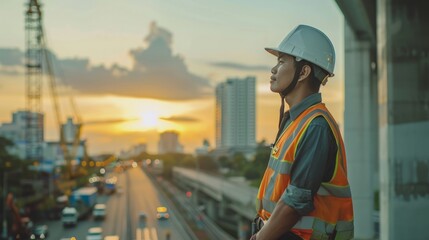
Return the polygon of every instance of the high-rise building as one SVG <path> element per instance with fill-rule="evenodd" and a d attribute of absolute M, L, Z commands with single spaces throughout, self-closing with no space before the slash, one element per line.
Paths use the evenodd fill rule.
<path fill-rule="evenodd" d="M 256 114 L 256 92 L 255 88 L 256 84 L 256 77 L 247 77 L 243 79 L 234 78 L 218 84 L 216 88 L 216 147 L 218 150 L 239 149 L 253 148 L 256 144 L 255 138 L 256 126 L 256 122 L 255 118 Z"/>
<path fill-rule="evenodd" d="M 171 153 L 183 153 L 183 145 L 180 144 L 178 138 L 179 138 L 179 134 L 177 132 L 173 131 L 167 131 L 160 134 L 160 139 L 158 145 L 158 154 Z"/>
<path fill-rule="evenodd" d="M 199 147 L 195 149 L 195 155 L 198 156 L 207 155 L 209 153 L 210 147 L 209 141 L 206 139 L 204 139 L 203 142 L 202 146 Z"/>
<path fill-rule="evenodd" d="M 61 130 L 64 135 L 64 139 L 66 143 L 72 143 L 75 141 L 76 133 L 77 129 L 78 131 L 78 126 L 73 122 L 73 118 L 70 117 L 68 118 L 66 123 L 61 125 Z"/>
<path fill-rule="evenodd" d="M 31 113 L 27 111 L 17 111 L 12 114 L 12 122 L 8 123 L 2 123 L 0 127 L 0 135 L 10 140 L 14 143 L 14 146 L 8 149 L 9 153 L 14 155 L 22 159 L 27 159 L 27 152 L 32 156 L 42 156 L 43 143 L 44 135 L 44 115 L 39 113 Z M 29 117 L 32 117 L 34 123 L 38 123 L 32 127 L 32 134 L 43 142 L 32 142 L 30 146 L 28 145 L 26 135 L 26 126 Z"/>

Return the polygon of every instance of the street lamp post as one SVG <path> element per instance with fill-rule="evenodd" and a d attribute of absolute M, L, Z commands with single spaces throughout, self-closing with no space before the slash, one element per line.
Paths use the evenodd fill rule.
<path fill-rule="evenodd" d="M 2 235 L 2 239 L 7 239 L 7 227 L 6 210 L 6 186 L 7 174 L 5 170 L 3 172 L 3 195 L 2 193 L 3 199 L 3 212 L 2 216 L 3 220 L 2 222 L 3 226 Z"/>
<path fill-rule="evenodd" d="M 196 182 L 195 197 L 195 204 L 198 209 L 198 200 L 200 188 L 200 180 L 199 176 L 200 170 L 199 159 L 197 155 L 196 160 L 196 180 L 197 184 Z"/>

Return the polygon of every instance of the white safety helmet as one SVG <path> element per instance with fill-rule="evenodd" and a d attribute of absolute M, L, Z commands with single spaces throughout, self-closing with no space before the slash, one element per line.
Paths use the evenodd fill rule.
<path fill-rule="evenodd" d="M 266 51 L 278 57 L 280 53 L 285 53 L 296 57 L 296 61 L 303 59 L 314 64 L 327 71 L 330 77 L 334 76 L 335 56 L 335 51 L 332 43 L 324 33 L 313 27 L 305 25 L 298 25 L 284 38 L 277 48 L 265 48 Z"/>

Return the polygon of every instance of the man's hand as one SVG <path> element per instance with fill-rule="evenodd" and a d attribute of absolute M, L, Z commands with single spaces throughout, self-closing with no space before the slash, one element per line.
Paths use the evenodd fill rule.
<path fill-rule="evenodd" d="M 297 223 L 300 218 L 300 216 L 296 210 L 285 204 L 281 201 L 279 201 L 276 206 L 271 216 L 265 225 L 261 229 L 257 234 L 252 236 L 251 240 L 255 240 L 256 239 L 256 236 L 258 240 L 267 240 L 278 239 L 287 232 Z M 253 239 L 253 236 L 255 236 L 255 238 Z"/>

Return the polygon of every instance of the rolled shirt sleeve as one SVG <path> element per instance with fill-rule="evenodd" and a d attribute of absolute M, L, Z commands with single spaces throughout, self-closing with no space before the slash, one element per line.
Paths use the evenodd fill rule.
<path fill-rule="evenodd" d="M 328 123 L 323 117 L 319 116 L 312 121 L 308 127 L 297 147 L 295 158 L 291 171 L 291 178 L 290 183 L 280 198 L 283 202 L 296 210 L 301 215 L 306 215 L 314 210 L 313 197 L 317 192 L 322 182 L 327 182 L 331 179 L 335 165 L 335 159 L 337 148 L 336 142 Z"/>

